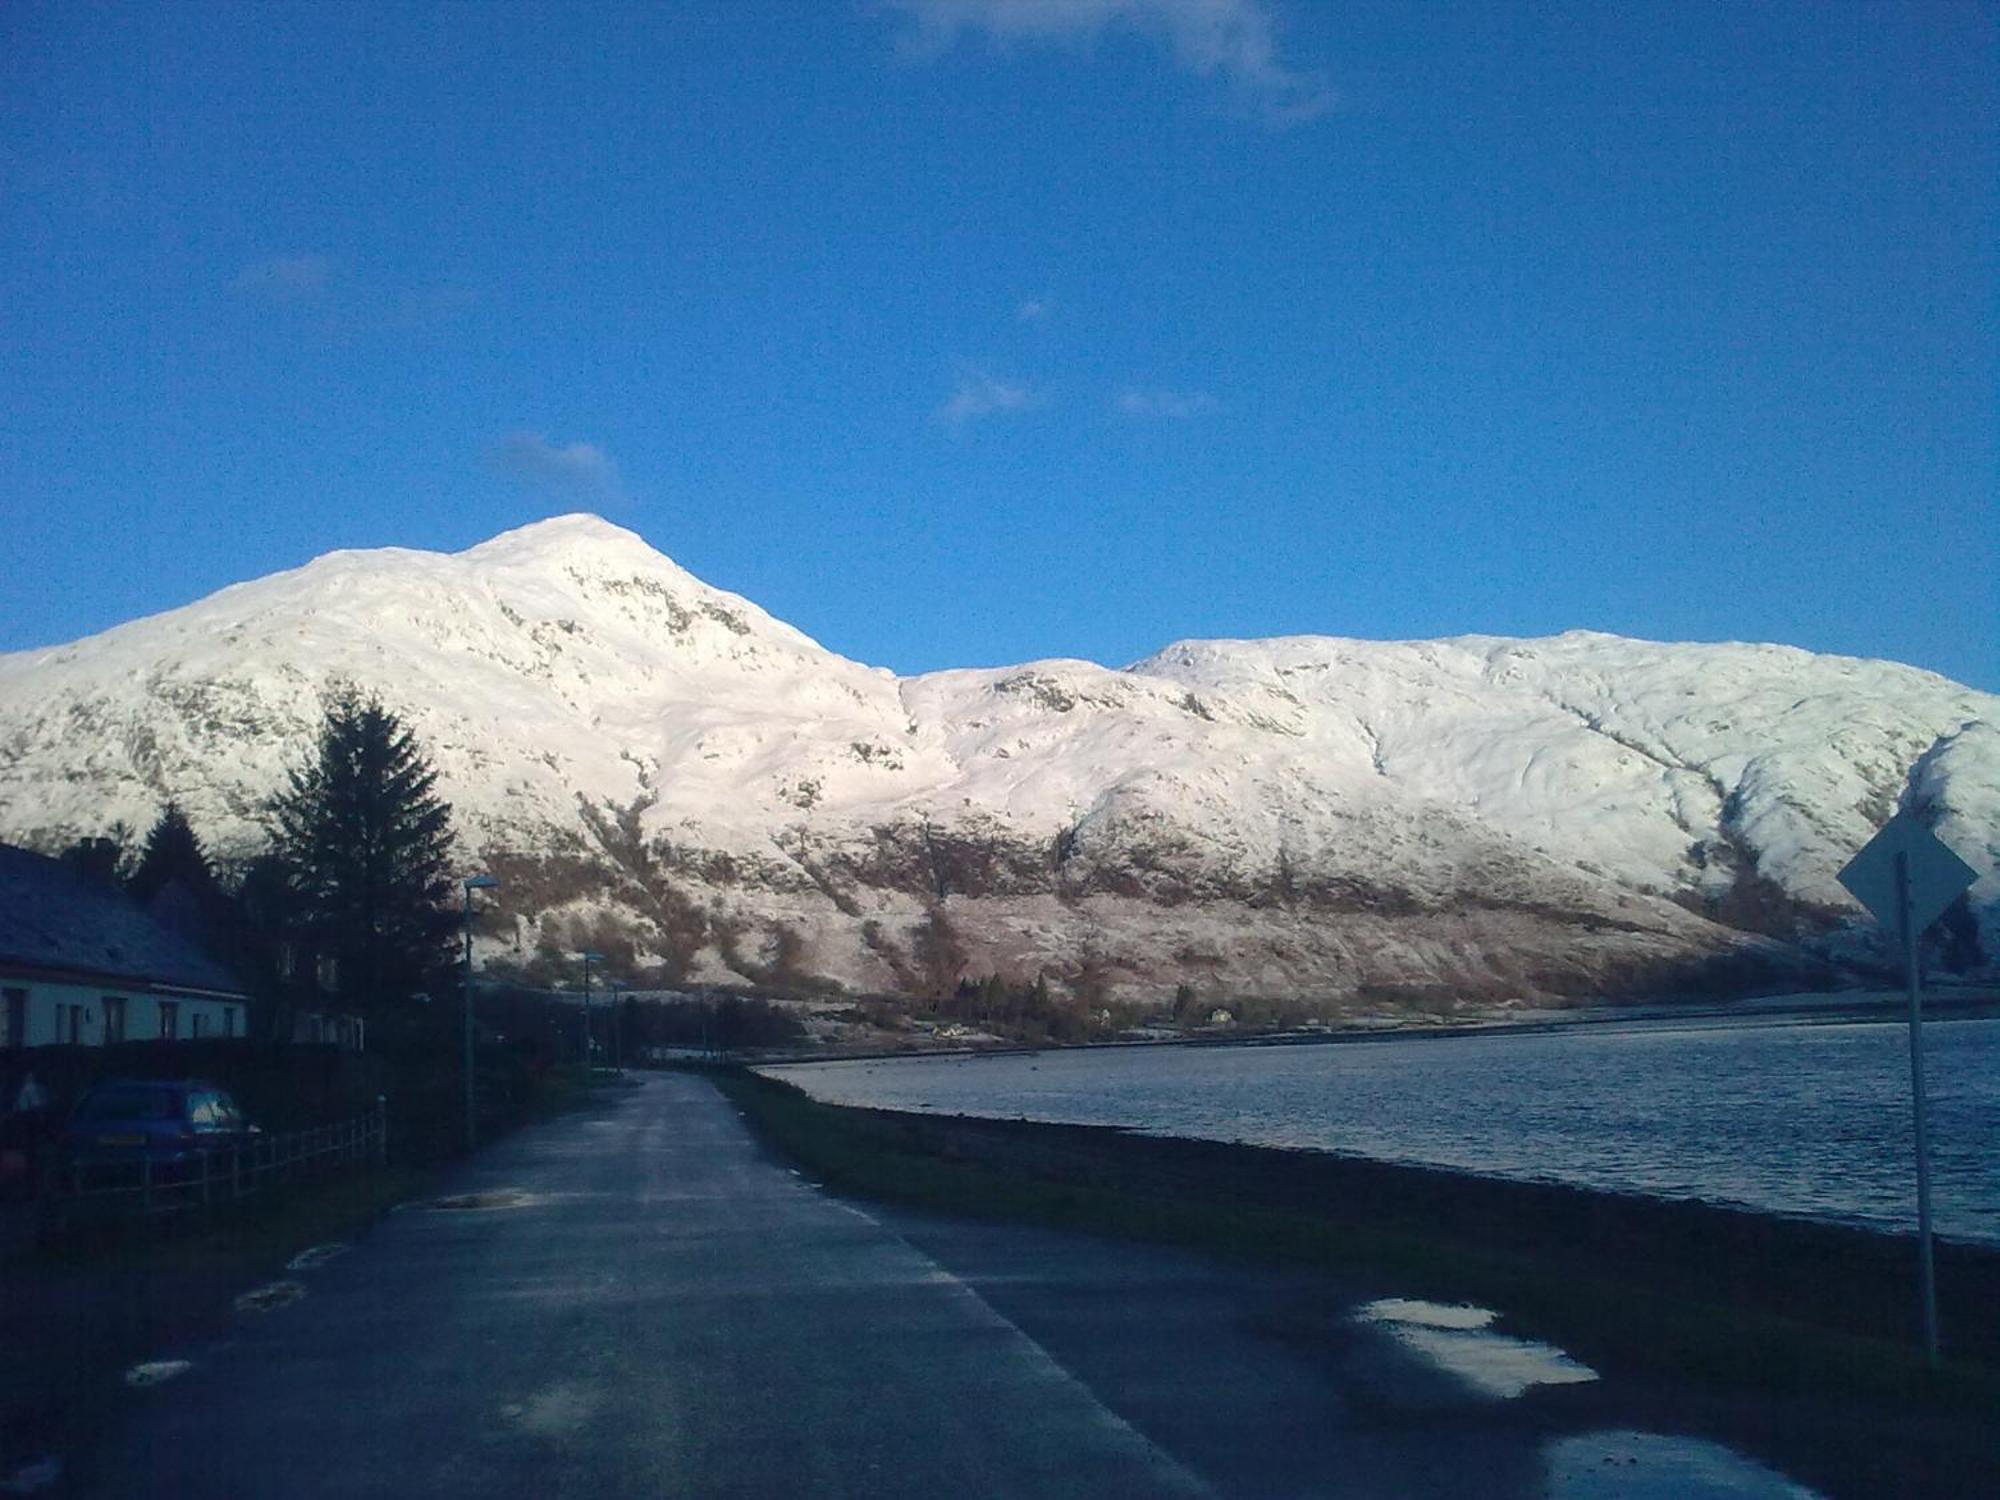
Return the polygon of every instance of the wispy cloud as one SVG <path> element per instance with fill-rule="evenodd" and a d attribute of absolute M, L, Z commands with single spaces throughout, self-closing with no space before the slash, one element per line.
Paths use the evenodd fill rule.
<path fill-rule="evenodd" d="M 356 267 L 335 255 L 313 252 L 278 256 L 256 261 L 238 271 L 231 284 L 236 294 L 295 330 L 336 341 L 387 333 L 399 334 L 448 324 L 469 310 L 478 300 L 472 288 L 447 282 L 398 284 L 371 277 L 368 266 Z"/>
<path fill-rule="evenodd" d="M 327 290 L 339 268 L 339 263 L 331 255 L 307 253 L 274 257 L 252 263 L 240 271 L 232 284 L 240 294 L 277 302 L 299 301 L 319 296 Z"/>
<path fill-rule="evenodd" d="M 1116 410 L 1125 415 L 1174 419 L 1186 419 L 1206 415 L 1219 410 L 1220 404 L 1212 394 L 1199 391 L 1148 390 L 1129 388 L 1117 394 L 1113 404 Z"/>
<path fill-rule="evenodd" d="M 1271 125 L 1293 125 L 1324 115 L 1335 103 L 1335 93 L 1321 76 L 1289 66 L 1279 55 L 1274 21 L 1266 0 L 883 0 L 885 8 L 905 18 L 911 28 L 902 40 L 906 51 L 919 55 L 941 53 L 966 33 L 983 34 L 999 44 L 1087 43 L 1107 29 L 1121 26 L 1161 39 L 1178 65 L 1195 75 L 1222 80 Z"/>
<path fill-rule="evenodd" d="M 1049 309 L 1047 301 L 1040 298 L 1025 298 L 1017 306 L 1017 318 L 1021 321 L 1040 321 L 1048 315 Z"/>
<path fill-rule="evenodd" d="M 959 426 L 969 421 L 996 415 L 1020 413 L 1040 405 L 1042 399 L 1030 386 L 1001 379 L 975 367 L 963 366 L 959 369 L 953 392 L 936 411 L 937 420 L 951 426 Z"/>
<path fill-rule="evenodd" d="M 623 499 L 623 491 L 616 465 L 600 447 L 583 441 L 556 445 L 540 434 L 522 431 L 507 435 L 495 447 L 491 457 L 497 470 L 523 488 L 544 494 L 572 499 L 615 501 Z"/>

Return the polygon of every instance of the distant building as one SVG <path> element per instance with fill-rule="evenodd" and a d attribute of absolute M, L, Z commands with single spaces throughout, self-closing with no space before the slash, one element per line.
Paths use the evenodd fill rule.
<path fill-rule="evenodd" d="M 279 1003 L 274 1030 L 277 1041 L 303 1045 L 332 1045 L 343 1051 L 363 1051 L 365 1040 L 365 1019 L 357 1013 L 337 1009 L 338 967 L 336 958 L 304 950 L 292 940 L 280 940 L 273 945 L 270 957 L 278 991 Z"/>
<path fill-rule="evenodd" d="M 330 1045 L 344 1051 L 362 1051 L 365 1043 L 365 1020 L 358 1014 L 321 1009 L 293 1009 L 288 1011 L 289 1031 L 280 1039 L 301 1045 Z"/>
<path fill-rule="evenodd" d="M 51 859 L 0 843 L 0 1048 L 104 1044 L 128 1041 L 242 1037 L 248 1033 L 248 997 L 241 982 L 193 941 L 122 894 Z"/>

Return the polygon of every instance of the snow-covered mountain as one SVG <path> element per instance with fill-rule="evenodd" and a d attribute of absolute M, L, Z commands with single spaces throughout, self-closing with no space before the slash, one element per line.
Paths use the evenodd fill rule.
<path fill-rule="evenodd" d="M 463 553 L 343 552 L 70 645 L 0 657 L 0 838 L 50 848 L 121 822 L 142 831 L 172 796 L 218 852 L 246 853 L 259 841 L 261 805 L 310 744 L 329 685 L 345 680 L 377 693 L 417 729 L 439 769 L 471 867 L 500 874 L 503 927 L 488 957 L 591 945 L 695 979 L 909 992 L 965 974 L 1035 975 L 1088 995 L 1301 995 L 1337 1001 L 1451 992 L 1488 998 L 1669 988 L 1815 952 L 1838 951 L 1853 906 L 1833 876 L 1879 823 L 1909 798 L 1984 875 L 1974 894 L 1988 955 L 2000 948 L 2000 699 L 1909 667 L 1764 645 L 1667 645 L 1578 632 L 1554 638 L 1373 642 L 1316 637 L 1180 643 L 1120 671 L 1072 660 L 902 678 L 840 657 L 741 598 L 707 586 L 627 531 L 586 515 L 513 530 Z"/>

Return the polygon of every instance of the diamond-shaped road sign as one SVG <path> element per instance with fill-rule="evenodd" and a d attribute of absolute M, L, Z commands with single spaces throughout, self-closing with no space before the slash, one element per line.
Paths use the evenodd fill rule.
<path fill-rule="evenodd" d="M 1976 872 L 1914 817 L 1904 811 L 1889 820 L 1837 875 L 1839 882 L 1893 933 L 1899 926 L 1896 857 L 1902 854 L 1907 872 L 1910 935 L 1921 933 L 1977 878 Z"/>

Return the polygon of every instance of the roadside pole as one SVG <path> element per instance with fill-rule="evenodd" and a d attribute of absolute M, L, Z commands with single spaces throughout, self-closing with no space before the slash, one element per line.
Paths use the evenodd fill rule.
<path fill-rule="evenodd" d="M 470 1154 L 476 1147 L 476 1115 L 474 1057 L 474 1026 L 472 992 L 472 939 L 471 935 L 472 893 L 469 884 L 464 893 L 463 968 L 462 980 L 463 1040 L 462 1066 L 465 1150 Z"/>
<path fill-rule="evenodd" d="M 1908 853 L 1899 851 L 1895 857 L 1898 922 L 1903 945 L 1909 1013 L 1913 1125 L 1918 1211 L 1920 1294 L 1924 1343 L 1928 1365 L 1934 1368 L 1940 1363 L 1931 1214 L 1926 1094 L 1924 1072 L 1919 944 L 1912 920 Z"/>
<path fill-rule="evenodd" d="M 595 951 L 585 951 L 580 954 L 583 966 L 582 988 L 584 1049 L 583 1054 L 583 1069 L 585 1081 L 590 1081 L 593 1070 L 592 1045 L 593 1041 L 590 1020 L 590 984 L 591 966 L 594 962 L 601 963 L 605 956 Z"/>
<path fill-rule="evenodd" d="M 463 1005 L 463 1070 L 464 1144 L 468 1154 L 476 1148 L 476 1112 L 474 1063 L 475 1036 L 472 972 L 473 950 L 472 942 L 473 892 L 477 890 L 497 890 L 500 883 L 488 874 L 476 874 L 464 880 L 462 1001 Z"/>
<path fill-rule="evenodd" d="M 1940 1358 L 1930 1194 L 1927 1108 L 1925 1089 L 1919 943 L 1922 934 L 1977 877 L 1977 873 L 1907 810 L 1893 816 L 1838 874 L 1837 881 L 1901 942 L 1909 1011 L 1913 1135 L 1917 1195 L 1920 1320 L 1926 1359 L 1934 1370 Z"/>

